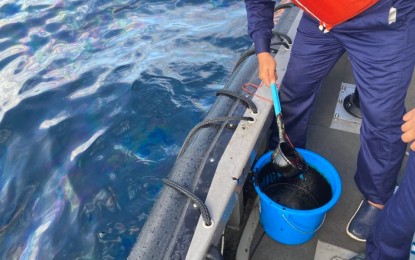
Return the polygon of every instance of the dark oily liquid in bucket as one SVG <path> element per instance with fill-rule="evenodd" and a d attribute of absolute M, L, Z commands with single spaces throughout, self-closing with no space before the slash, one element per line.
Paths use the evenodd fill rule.
<path fill-rule="evenodd" d="M 261 189 L 268 197 L 277 203 L 288 208 L 302 210 L 314 209 L 322 206 L 329 202 L 332 197 L 332 189 L 326 178 L 313 168 L 309 166 L 307 171 L 297 177 L 285 177 L 281 176 Z M 273 173 L 274 171 L 271 163 L 269 163 L 260 171 L 259 176 L 265 176 Z"/>

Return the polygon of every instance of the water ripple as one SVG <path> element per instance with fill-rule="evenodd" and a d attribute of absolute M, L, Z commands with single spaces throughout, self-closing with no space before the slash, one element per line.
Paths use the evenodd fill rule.
<path fill-rule="evenodd" d="M 161 179 L 168 174 L 182 143 L 190 129 L 202 119 L 215 99 L 215 91 L 223 87 L 235 62 L 251 43 L 246 34 L 244 2 L 240 1 L 149 0 L 81 1 L 76 0 L 32 1 L 23 0 L 0 2 L 0 241 L 0 259 L 125 259 L 134 243 L 162 186 Z"/>

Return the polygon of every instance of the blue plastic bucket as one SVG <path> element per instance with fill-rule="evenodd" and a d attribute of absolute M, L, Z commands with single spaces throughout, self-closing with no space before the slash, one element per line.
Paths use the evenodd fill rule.
<path fill-rule="evenodd" d="M 332 194 L 331 199 L 323 205 L 317 208 L 306 210 L 301 210 L 289 208 L 279 204 L 268 197 L 254 181 L 255 189 L 260 199 L 260 222 L 266 234 L 276 241 L 288 245 L 295 245 L 302 244 L 310 240 L 324 223 L 326 214 L 337 202 L 340 197 L 341 191 L 341 181 L 337 170 L 326 159 L 315 153 L 304 149 L 296 149 L 301 154 L 308 164 L 325 177 L 331 188 Z M 259 158 L 255 165 L 253 171 L 253 178 L 258 175 L 262 168 L 271 161 L 272 150 Z"/>

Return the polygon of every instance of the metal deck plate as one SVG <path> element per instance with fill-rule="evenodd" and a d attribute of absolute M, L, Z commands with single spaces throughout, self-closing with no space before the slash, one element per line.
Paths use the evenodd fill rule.
<path fill-rule="evenodd" d="M 318 240 L 318 241 L 314 258 L 314 260 L 346 260 L 351 258 L 357 255 L 358 253 L 349 250 Z"/>
<path fill-rule="evenodd" d="M 361 119 L 354 116 L 349 113 L 345 110 L 343 106 L 343 102 L 346 97 L 354 92 L 356 87 L 354 84 L 342 83 L 338 99 L 333 117 L 331 123 L 330 128 L 339 130 L 353 133 L 358 134 L 360 133 Z"/>

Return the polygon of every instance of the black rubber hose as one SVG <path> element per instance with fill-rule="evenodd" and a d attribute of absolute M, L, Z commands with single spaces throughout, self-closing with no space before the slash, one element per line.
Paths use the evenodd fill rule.
<path fill-rule="evenodd" d="M 201 128 L 209 125 L 216 124 L 227 121 L 238 120 L 254 121 L 253 120 L 253 118 L 249 117 L 233 116 L 229 116 L 231 117 L 221 117 L 210 119 L 205 120 L 197 124 L 190 132 L 186 138 L 183 144 L 181 149 L 178 154 L 177 158 L 181 157 L 187 145 L 191 138 L 197 130 Z"/>
<path fill-rule="evenodd" d="M 222 94 L 228 96 L 237 98 L 243 101 L 244 101 L 245 105 L 249 107 L 255 115 L 256 114 L 258 113 L 258 110 L 254 102 L 250 99 L 240 94 L 233 91 L 228 90 L 224 89 L 220 89 L 222 90 L 218 90 L 216 94 L 217 96 Z"/>
<path fill-rule="evenodd" d="M 163 179 L 163 183 L 172 188 L 180 192 L 185 195 L 192 200 L 192 201 L 198 208 L 201 214 L 203 219 L 206 226 L 208 226 L 212 225 L 212 221 L 207 207 L 199 198 L 190 191 L 176 183 L 167 179 Z"/>
<path fill-rule="evenodd" d="M 281 4 L 277 6 L 274 8 L 274 12 L 278 11 L 278 10 L 286 8 L 290 8 L 294 6 L 295 6 L 295 4 L 291 2 L 292 3 L 289 3 Z"/>

